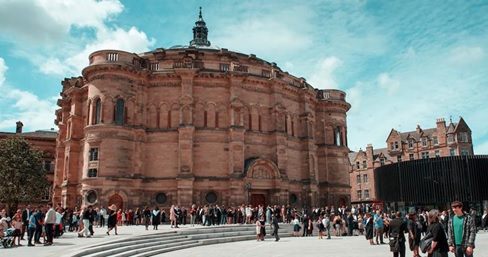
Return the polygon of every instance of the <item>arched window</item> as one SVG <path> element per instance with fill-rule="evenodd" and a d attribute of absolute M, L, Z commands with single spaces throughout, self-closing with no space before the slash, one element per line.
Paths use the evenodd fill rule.
<path fill-rule="evenodd" d="M 341 137 L 340 128 L 338 127 L 337 126 L 334 130 L 334 134 L 335 138 L 334 136 L 335 145 L 337 146 L 341 146 Z"/>
<path fill-rule="evenodd" d="M 125 111 L 124 100 L 122 99 L 117 99 L 116 103 L 115 118 L 115 124 L 118 125 L 123 125 L 124 123 Z"/>
<path fill-rule="evenodd" d="M 101 100 L 99 99 L 97 99 L 95 105 L 95 111 L 94 120 L 94 124 L 100 124 L 101 122 Z"/>

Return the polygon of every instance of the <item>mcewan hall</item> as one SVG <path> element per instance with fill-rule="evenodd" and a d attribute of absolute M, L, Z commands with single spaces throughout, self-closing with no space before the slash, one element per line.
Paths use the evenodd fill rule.
<path fill-rule="evenodd" d="M 252 54 L 244 54 L 213 46 L 208 39 L 208 30 L 201 12 L 193 28 L 193 38 L 188 46 L 176 46 L 138 54 L 117 50 L 100 50 L 89 55 L 89 65 L 83 69 L 82 76 L 64 80 L 55 121 L 60 130 L 57 139 L 53 201 L 68 206 L 85 204 L 104 205 L 115 203 L 122 209 L 144 205 L 168 206 L 172 204 L 188 205 L 193 204 L 272 204 L 302 206 L 344 205 L 350 203 L 349 169 L 346 113 L 350 107 L 344 92 L 337 90 L 319 90 L 309 85 L 306 81 L 281 70 L 275 63 L 263 60 Z"/>

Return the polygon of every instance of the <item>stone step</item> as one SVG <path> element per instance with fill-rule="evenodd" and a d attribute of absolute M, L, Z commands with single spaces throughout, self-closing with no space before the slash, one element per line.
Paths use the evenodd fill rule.
<path fill-rule="evenodd" d="M 198 227 L 176 229 L 155 234 L 145 235 L 119 240 L 97 245 L 84 249 L 77 254 L 72 256 L 79 257 L 83 256 L 92 257 L 119 256 L 117 257 L 130 256 L 151 256 L 163 253 L 204 245 L 218 244 L 256 239 L 256 229 L 255 225 L 228 225 L 224 226 Z M 288 237 L 292 235 L 293 225 L 286 224 L 280 225 L 280 237 Z M 267 234 L 266 239 L 271 240 L 275 240 L 271 235 L 271 228 L 267 226 Z"/>
<path fill-rule="evenodd" d="M 154 238 L 146 238 L 134 240 L 123 240 L 94 246 L 89 248 L 78 254 L 73 255 L 74 257 L 89 256 L 105 256 L 104 253 L 108 251 L 114 253 L 135 249 L 153 246 L 154 245 L 164 245 L 168 243 L 178 242 L 187 242 L 188 238 L 183 235 L 178 235 L 174 234 L 165 238 L 158 237 Z"/>
<path fill-rule="evenodd" d="M 150 251 L 144 252 L 142 252 L 138 254 L 133 255 L 130 257 L 146 257 L 153 256 L 161 254 L 170 252 L 175 251 L 186 249 L 193 247 L 197 247 L 203 245 L 199 242 L 193 242 L 193 240 L 190 244 L 182 245 L 171 247 L 167 247 Z"/>
<path fill-rule="evenodd" d="M 247 231 L 227 232 L 218 232 L 202 234 L 187 235 L 188 238 L 192 240 L 199 240 L 212 238 L 227 237 L 231 237 L 245 235 L 255 235 L 255 230 L 251 230 Z"/>
<path fill-rule="evenodd" d="M 143 255 L 153 251 L 158 251 L 165 250 L 169 251 L 170 248 L 172 252 L 173 250 L 185 249 L 194 246 L 199 245 L 199 241 L 195 241 L 187 240 L 188 241 L 179 242 L 175 242 L 163 244 L 159 244 L 151 246 L 143 246 L 132 249 L 127 251 L 111 253 L 112 254 L 104 255 L 103 256 L 103 257 L 108 256 L 113 257 L 131 257 L 137 255 Z M 102 256 L 96 256 L 98 257 L 102 257 Z"/>

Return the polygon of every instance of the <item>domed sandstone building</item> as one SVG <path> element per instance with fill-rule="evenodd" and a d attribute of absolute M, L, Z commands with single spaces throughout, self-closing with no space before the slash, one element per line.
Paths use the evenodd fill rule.
<path fill-rule="evenodd" d="M 253 54 L 247 55 L 212 46 L 207 39 L 208 31 L 200 10 L 189 46 L 178 46 L 137 54 L 116 50 L 100 50 L 89 55 L 89 64 L 82 72 L 82 76 L 63 80 L 56 121 L 59 128 L 57 144 L 53 202 L 69 206 L 92 204 L 102 206 L 115 203 L 121 208 L 132 208 L 143 205 L 169 206 L 173 204 L 188 206 L 193 203 L 230 205 L 246 203 L 303 206 L 341 205 L 350 203 L 346 113 L 351 105 L 345 101 L 345 93 L 338 90 L 318 90 L 306 83 L 305 79 L 296 77 L 281 70 L 276 64 L 258 58 Z"/>

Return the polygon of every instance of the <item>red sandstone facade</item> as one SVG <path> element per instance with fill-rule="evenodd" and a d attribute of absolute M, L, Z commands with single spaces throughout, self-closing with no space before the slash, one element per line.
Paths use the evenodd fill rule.
<path fill-rule="evenodd" d="M 413 131 L 402 133 L 392 129 L 386 141 L 387 148 L 376 149 L 370 144 L 366 147 L 366 151 L 353 152 L 349 153 L 350 165 L 351 203 L 373 203 L 378 200 L 376 198 L 375 188 L 374 169 L 385 164 L 421 159 L 462 155 L 473 155 L 473 147 L 471 135 L 471 130 L 461 116 L 457 123 L 450 122 L 446 127 L 445 119 L 437 119 L 435 128 L 423 129 L 419 126 Z"/>
<path fill-rule="evenodd" d="M 54 201 L 69 206 L 84 204 L 105 205 L 115 203 L 121 208 L 149 205 L 167 206 L 177 204 L 188 206 L 193 203 L 229 205 L 247 203 L 257 204 L 324 205 L 348 204 L 350 191 L 348 172 L 348 157 L 346 113 L 351 105 L 345 101 L 345 93 L 338 90 L 318 90 L 306 83 L 305 79 L 296 77 L 282 71 L 277 65 L 258 58 L 254 54 L 247 55 L 211 46 L 207 38 L 208 31 L 200 14 L 194 28 L 194 37 L 189 46 L 179 46 L 138 54 L 115 50 L 101 50 L 89 55 L 89 65 L 82 72 L 83 76 L 64 80 L 56 123 L 60 127 L 57 141 Z"/>

